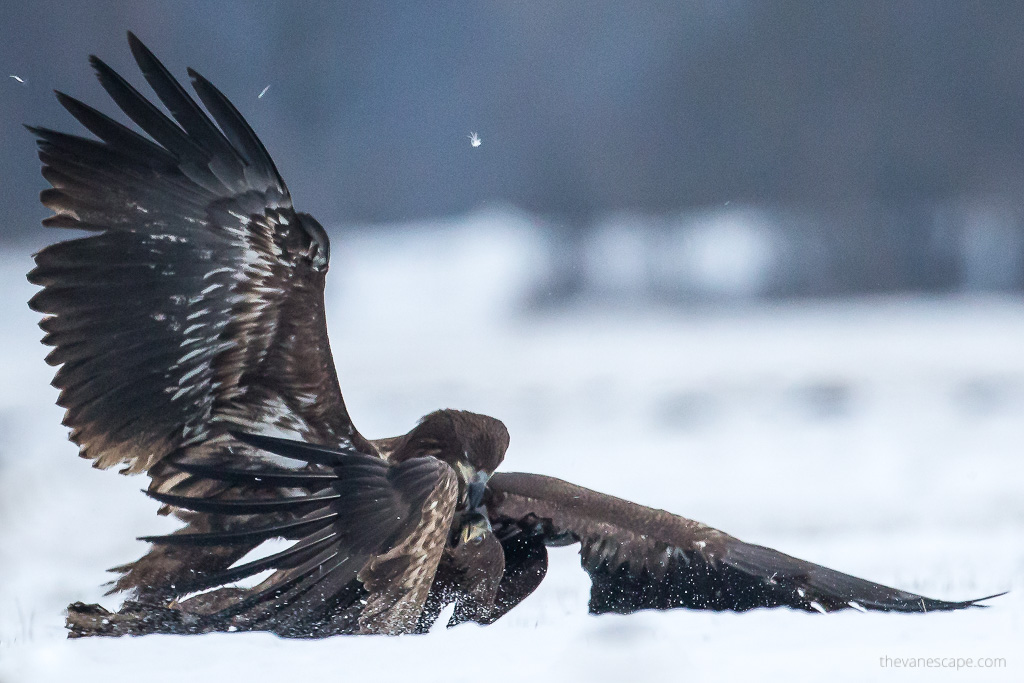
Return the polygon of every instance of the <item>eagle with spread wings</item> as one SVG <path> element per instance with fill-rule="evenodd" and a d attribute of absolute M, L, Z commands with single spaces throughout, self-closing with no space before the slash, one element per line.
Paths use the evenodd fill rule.
<path fill-rule="evenodd" d="M 29 304 L 44 316 L 41 323 L 70 437 L 96 466 L 149 475 L 148 494 L 184 523 L 175 534 L 149 537 L 150 552 L 120 568 L 112 592 L 128 593 L 119 612 L 77 602 L 68 608 L 70 636 L 262 630 L 299 638 L 349 633 L 411 633 L 427 631 L 446 606 L 455 605 L 449 624 L 494 622 L 530 594 L 546 575 L 547 547 L 579 543 L 582 564 L 592 581 L 589 610 L 595 613 L 677 608 L 732 610 L 782 606 L 823 613 L 843 609 L 915 612 L 961 609 L 979 601 L 941 601 L 881 585 L 739 540 L 704 524 L 536 474 L 496 472 L 510 441 L 502 421 L 459 409 L 431 412 L 403 436 L 369 440 L 355 428 L 342 396 L 327 336 L 323 288 L 330 261 L 328 234 L 315 219 L 294 209 L 289 191 L 261 141 L 225 95 L 197 72 L 188 70 L 198 103 L 136 36 L 128 34 L 129 46 L 145 79 L 170 117 L 96 56 L 90 60 L 105 91 L 145 136 L 62 92 L 58 101 L 95 137 L 84 137 L 33 127 L 48 188 L 40 201 L 55 213 L 43 225 L 91 232 L 88 236 L 56 243 L 40 251 L 28 280 L 42 288 Z M 250 560 L 252 551 L 271 539 L 285 539 L 284 549 Z M 259 574 L 266 576 L 250 587 L 236 584 Z"/>

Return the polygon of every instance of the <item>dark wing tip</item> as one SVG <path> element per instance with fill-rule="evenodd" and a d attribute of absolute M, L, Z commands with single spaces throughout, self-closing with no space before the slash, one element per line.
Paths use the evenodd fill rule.
<path fill-rule="evenodd" d="M 208 80 L 193 68 L 188 68 L 187 72 L 196 93 L 231 144 L 245 161 L 251 181 L 276 186 L 281 190 L 285 191 L 285 184 L 264 145 L 244 117 L 225 95 Z"/>
<path fill-rule="evenodd" d="M 82 102 L 71 96 L 59 90 L 55 89 L 52 91 L 60 104 L 74 115 L 74 110 L 78 109 L 84 106 Z"/>
<path fill-rule="evenodd" d="M 978 604 L 986 601 L 991 600 L 1008 594 L 1011 591 L 1007 590 L 994 594 L 983 597 L 968 600 L 957 603 L 947 603 L 957 606 L 950 609 L 958 609 L 970 607 L 987 608 L 992 605 Z"/>
<path fill-rule="evenodd" d="M 127 39 L 131 50 L 137 62 L 146 59 L 155 59 L 154 55 L 144 43 L 131 30 L 127 30 Z"/>
<path fill-rule="evenodd" d="M 953 611 L 975 607 L 980 608 L 986 608 L 990 605 L 979 604 L 980 602 L 994 598 L 1006 592 L 989 596 L 961 601 L 949 601 L 914 595 L 907 597 L 901 597 L 873 602 L 853 597 L 838 609 L 851 608 L 861 610 L 888 612 L 923 613 L 945 611 Z M 803 604 L 797 606 L 803 608 Z"/>
<path fill-rule="evenodd" d="M 91 67 L 98 73 L 100 73 L 113 70 L 97 55 L 89 55 L 88 60 Z"/>

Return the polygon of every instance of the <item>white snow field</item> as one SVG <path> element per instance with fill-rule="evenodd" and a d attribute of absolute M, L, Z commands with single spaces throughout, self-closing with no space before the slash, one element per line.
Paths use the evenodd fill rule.
<path fill-rule="evenodd" d="M 389 681 L 412 675 L 416 681 L 712 681 L 738 679 L 800 681 L 933 680 L 1024 681 L 1024 301 L 1017 297 L 881 298 L 697 309 L 591 306 L 529 314 L 520 304 L 540 277 L 538 241 L 530 222 L 511 214 L 481 214 L 447 222 L 391 228 L 372 235 L 334 232 L 327 310 L 334 353 L 349 409 L 363 434 L 376 437 L 405 432 L 426 412 L 456 406 L 504 419 L 513 437 L 503 468 L 544 473 L 703 521 L 739 537 L 879 582 L 955 601 L 1010 590 L 987 609 L 920 615 L 841 613 L 819 615 L 780 609 L 734 614 L 679 610 L 595 617 L 586 614 L 588 581 L 573 547 L 552 550 L 548 577 L 534 595 L 492 627 L 468 625 L 411 637 L 342 637 L 299 642 L 259 633 L 66 640 L 63 609 L 76 599 L 116 607 L 119 598 L 103 596 L 107 568 L 136 558 L 146 547 L 134 537 L 167 532 L 175 527 L 141 491 L 147 480 L 90 468 L 67 440 L 34 314 L 28 310 L 28 248 L 0 254 L 0 389 L 0 681 Z M 934 658 L 928 670 L 896 668 L 909 658 Z"/>

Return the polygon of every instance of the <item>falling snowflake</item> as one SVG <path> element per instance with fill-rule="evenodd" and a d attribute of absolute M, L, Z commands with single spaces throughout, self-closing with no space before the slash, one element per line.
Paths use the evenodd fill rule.
<path fill-rule="evenodd" d="M 258 99 L 260 99 L 266 94 L 270 87 L 270 85 L 268 85 L 262 89 L 258 96 Z"/>
<path fill-rule="evenodd" d="M 13 74 L 9 74 L 9 77 L 15 80 L 19 83 L 21 84 L 25 84 L 26 80 L 21 77 L 18 76 Z"/>
<path fill-rule="evenodd" d="M 481 138 L 479 136 L 476 132 L 472 132 L 467 136 L 470 140 L 471 146 L 475 148 L 480 146 L 482 142 Z"/>

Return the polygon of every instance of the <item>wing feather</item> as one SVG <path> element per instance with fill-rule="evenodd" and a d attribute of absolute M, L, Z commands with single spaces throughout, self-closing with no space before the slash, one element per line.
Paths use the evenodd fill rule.
<path fill-rule="evenodd" d="M 832 611 L 854 607 L 869 610 L 915 612 L 961 609 L 988 598 L 952 602 L 932 599 L 861 579 L 765 547 L 749 544 L 703 524 L 540 475 L 498 472 L 491 479 L 492 500 L 489 505 L 494 523 L 516 523 L 543 535 L 552 543 L 580 541 L 582 565 L 592 578 L 590 611 L 627 613 L 641 609 L 689 608 L 739 611 L 759 607 L 787 606 L 810 611 Z"/>
<path fill-rule="evenodd" d="M 141 42 L 129 33 L 129 45 L 143 75 L 171 116 L 167 115 L 100 59 L 91 59 L 100 82 L 117 105 L 145 136 L 78 100 L 60 92 L 57 99 L 97 140 L 35 127 L 44 174 L 52 187 L 41 194 L 41 201 L 57 214 L 43 222 L 50 227 L 92 230 L 93 236 L 60 242 L 40 251 L 28 280 L 42 287 L 29 304 L 43 315 L 44 343 L 53 347 L 47 361 L 60 367 L 53 378 L 80 454 L 102 468 L 124 463 L 131 472 L 148 471 L 174 451 L 215 439 L 232 429 L 285 434 L 311 442 L 350 447 L 374 456 L 377 450 L 354 429 L 344 404 L 327 339 L 323 291 L 329 248 L 326 233 L 311 217 L 293 211 L 290 196 L 262 142 L 223 94 L 194 71 L 189 74 L 212 119 Z"/>
<path fill-rule="evenodd" d="M 329 632 L 407 632 L 415 629 L 447 538 L 458 493 L 456 474 L 448 465 L 432 457 L 418 457 L 395 464 L 348 449 L 330 449 L 283 439 L 238 433 L 235 440 L 288 459 L 305 461 L 317 476 L 319 488 L 308 494 L 237 500 L 221 500 L 148 492 L 154 499 L 177 508 L 246 520 L 242 531 L 183 533 L 141 539 L 163 546 L 249 546 L 254 542 L 276 537 L 295 539 L 294 545 L 273 555 L 182 582 L 172 588 L 175 595 L 224 586 L 270 568 L 276 571 L 261 584 L 239 595 L 236 601 L 206 618 L 209 630 L 244 629 L 273 631 L 286 636 L 325 635 Z M 245 471 L 245 476 L 269 480 L 296 475 L 264 464 Z M 237 468 L 220 473 L 216 465 L 207 465 L 204 474 L 213 479 L 238 477 Z"/>

